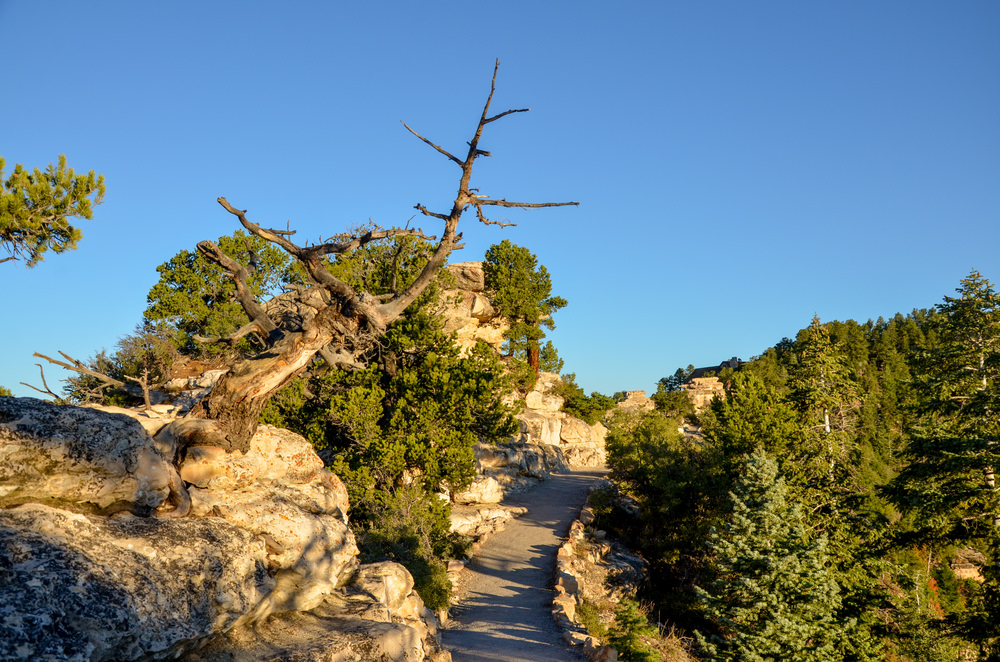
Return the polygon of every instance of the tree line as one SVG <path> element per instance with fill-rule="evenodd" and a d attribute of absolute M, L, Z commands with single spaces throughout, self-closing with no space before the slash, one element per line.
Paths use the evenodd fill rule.
<path fill-rule="evenodd" d="M 974 270 L 937 306 L 867 323 L 812 320 L 810 325 L 737 369 L 722 371 L 727 396 L 697 414 L 683 404 L 684 369 L 661 381 L 654 411 L 641 416 L 619 416 L 612 422 L 607 451 L 614 480 L 640 504 L 641 517 L 631 517 L 611 504 L 603 509 L 601 521 L 640 548 L 653 565 L 646 597 L 655 605 L 651 613 L 684 629 L 696 642 L 692 650 L 710 660 L 862 660 L 935 661 L 1000 659 L 1000 498 L 995 479 L 1000 437 L 1000 301 L 990 281 Z M 683 435 L 677 428 L 684 417 L 701 425 L 701 435 Z"/>

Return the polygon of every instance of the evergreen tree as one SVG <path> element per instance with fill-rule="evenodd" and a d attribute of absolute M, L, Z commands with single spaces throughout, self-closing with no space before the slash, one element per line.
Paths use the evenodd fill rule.
<path fill-rule="evenodd" d="M 777 463 L 761 450 L 752 454 L 731 496 L 733 515 L 725 529 L 711 534 L 709 539 L 716 579 L 706 589 L 697 590 L 707 615 L 716 625 L 718 633 L 709 637 L 696 635 L 703 650 L 711 660 L 786 661 L 817 662 L 838 659 L 836 647 L 842 631 L 834 617 L 840 605 L 839 588 L 828 565 L 825 536 L 811 539 L 803 511 L 797 504 L 790 502 L 784 480 L 778 476 Z"/>
<path fill-rule="evenodd" d="M 902 540 L 916 539 L 940 550 L 954 545 L 971 547 L 985 554 L 984 582 L 980 598 L 970 601 L 969 607 L 950 614 L 951 620 L 961 625 L 966 637 L 979 645 L 984 660 L 1000 655 L 1000 636 L 997 629 L 998 557 L 995 543 L 1000 527 L 1000 492 L 996 486 L 995 470 L 1000 462 L 1000 326 L 1000 300 L 991 283 L 975 270 L 960 282 L 956 297 L 946 297 L 937 307 L 937 341 L 924 351 L 915 385 L 920 416 L 904 454 L 908 463 L 886 491 L 897 505 L 910 515 L 909 524 L 913 532 Z"/>
<path fill-rule="evenodd" d="M 95 175 L 92 170 L 86 175 L 76 175 L 73 169 L 67 168 L 65 155 L 59 155 L 58 165 L 50 164 L 44 172 L 37 168 L 29 173 L 21 164 L 17 164 L 10 176 L 4 179 L 5 160 L 0 156 L 0 248 L 8 253 L 0 262 L 22 259 L 29 268 L 41 261 L 48 250 L 58 253 L 74 249 L 82 235 L 81 231 L 66 220 L 76 217 L 91 220 L 93 207 L 101 203 L 105 194 L 104 175 Z"/>
<path fill-rule="evenodd" d="M 507 354 L 526 360 L 537 373 L 540 362 L 541 340 L 545 335 L 542 328 L 554 329 L 552 314 L 567 305 L 567 301 L 560 297 L 551 295 L 551 280 L 547 270 L 528 249 L 506 240 L 491 246 L 486 252 L 483 264 L 486 293 L 499 312 L 510 320 L 510 329 L 505 333 Z"/>
<path fill-rule="evenodd" d="M 199 251 L 183 250 L 157 268 L 160 278 L 147 295 L 147 307 L 143 315 L 145 322 L 173 327 L 179 332 L 176 341 L 179 348 L 190 354 L 208 353 L 216 354 L 226 349 L 221 345 L 204 345 L 196 339 L 226 337 L 247 324 L 249 319 L 235 296 L 236 286 L 223 269 L 208 259 Z M 247 288 L 259 302 L 271 296 L 283 285 L 299 281 L 286 254 L 257 236 L 249 236 L 241 229 L 232 235 L 218 238 L 218 246 L 225 254 L 248 268 Z M 244 351 L 254 347 L 252 338 L 245 338 L 240 346 Z"/>
<path fill-rule="evenodd" d="M 719 449 L 724 459 L 725 469 L 731 480 L 735 480 L 737 474 L 755 450 L 761 449 L 782 461 L 786 458 L 791 459 L 790 449 L 792 442 L 798 438 L 798 423 L 795 411 L 770 388 L 766 386 L 757 375 L 751 372 L 743 372 L 735 375 L 728 388 L 725 399 L 717 399 L 712 404 L 713 417 L 706 417 L 703 429 L 706 439 Z"/>
<path fill-rule="evenodd" d="M 635 600 L 623 599 L 615 610 L 615 618 L 608 637 L 608 641 L 617 651 L 622 662 L 661 662 L 661 656 L 654 651 L 643 639 L 655 636 L 659 633 L 656 628 L 650 624 Z"/>
<path fill-rule="evenodd" d="M 803 429 L 802 438 L 806 470 L 815 473 L 806 480 L 823 480 L 829 488 L 845 484 L 845 478 L 853 469 L 851 458 L 857 392 L 846 367 L 844 358 L 834 346 L 829 328 L 821 323 L 818 317 L 814 317 L 809 327 L 803 331 L 795 345 L 797 363 L 790 372 L 791 392 L 789 396 L 800 412 Z"/>

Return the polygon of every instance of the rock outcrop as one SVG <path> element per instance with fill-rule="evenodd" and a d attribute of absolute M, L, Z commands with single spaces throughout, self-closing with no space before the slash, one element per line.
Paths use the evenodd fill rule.
<path fill-rule="evenodd" d="M 699 377 L 691 379 L 682 386 L 687 391 L 688 395 L 696 410 L 700 412 L 707 408 L 715 397 L 725 398 L 725 385 L 716 377 Z"/>
<path fill-rule="evenodd" d="M 625 399 L 616 406 L 618 410 L 629 412 L 647 412 L 655 409 L 655 404 L 653 400 L 646 396 L 646 391 L 643 390 L 625 391 Z"/>
<path fill-rule="evenodd" d="M 605 466 L 604 444 L 607 430 L 601 423 L 591 425 L 560 410 L 565 400 L 553 391 L 559 382 L 559 376 L 553 373 L 541 372 L 532 391 L 525 396 L 525 410 L 518 415 L 520 434 L 514 439 L 518 442 L 548 446 L 558 449 L 569 465 L 592 467 Z"/>
<path fill-rule="evenodd" d="M 120 413 L 56 405 L 35 399 L 0 397 L 0 659 L 118 660 L 157 659 L 220 660 L 350 659 L 449 660 L 436 644 L 436 621 L 415 592 L 408 571 L 394 563 L 359 567 L 354 537 L 347 523 L 347 491 L 301 436 L 262 425 L 245 454 L 204 446 L 187 449 L 178 472 L 189 487 L 189 517 L 153 518 L 171 492 L 174 449 L 170 438 L 179 422 L 167 422 L 167 415 L 133 414 L 145 424 Z M 292 623 L 299 629 L 293 637 L 286 631 Z M 145 429 L 157 430 L 155 441 Z"/>
<path fill-rule="evenodd" d="M 486 342 L 499 353 L 503 342 L 503 334 L 509 327 L 507 321 L 499 315 L 483 292 L 485 285 L 484 275 L 481 262 L 467 262 L 448 265 L 447 270 L 455 282 L 440 294 L 440 313 L 444 320 L 444 332 L 449 333 L 455 332 L 459 346 L 466 351 L 480 341 Z"/>

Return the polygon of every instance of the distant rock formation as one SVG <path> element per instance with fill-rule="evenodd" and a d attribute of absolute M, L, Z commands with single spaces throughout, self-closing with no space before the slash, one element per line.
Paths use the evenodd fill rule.
<path fill-rule="evenodd" d="M 625 400 L 618 403 L 617 409 L 628 412 L 647 412 L 655 409 L 655 404 L 653 400 L 646 396 L 646 391 L 643 390 L 625 391 Z"/>
<path fill-rule="evenodd" d="M 711 403 L 712 399 L 717 396 L 723 399 L 725 398 L 725 388 L 718 378 L 714 377 L 695 377 L 686 382 L 683 386 L 692 402 L 696 411 L 700 412 L 707 408 Z"/>
<path fill-rule="evenodd" d="M 436 646 L 436 619 L 423 605 L 406 570 L 396 564 L 359 565 L 354 537 L 348 525 L 347 491 L 300 435 L 267 426 L 260 427 L 246 453 L 202 446 L 189 449 L 179 468 L 191 500 L 188 517 L 157 517 L 153 514 L 177 514 L 164 506 L 176 489 L 169 437 L 175 423 L 143 415 L 150 428 L 159 428 L 155 442 L 135 418 L 100 410 L 61 406 L 30 398 L 0 397 L 0 660 L 117 660 L 251 660 L 336 659 L 442 661 L 451 657 Z M 283 629 L 295 621 L 311 636 L 295 644 Z"/>

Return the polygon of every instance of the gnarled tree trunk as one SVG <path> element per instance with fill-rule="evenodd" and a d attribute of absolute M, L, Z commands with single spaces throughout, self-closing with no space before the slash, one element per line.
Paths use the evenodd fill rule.
<path fill-rule="evenodd" d="M 251 322 L 225 340 L 232 341 L 252 333 L 266 339 L 267 349 L 254 356 L 235 361 L 192 415 L 215 422 L 206 433 L 203 426 L 196 426 L 198 438 L 183 439 L 183 444 L 207 444 L 245 451 L 256 429 L 259 416 L 268 400 L 294 377 L 304 371 L 318 353 L 333 367 L 353 369 L 363 367 L 364 353 L 387 328 L 431 283 L 453 249 L 462 247 L 457 227 L 464 210 L 473 207 L 480 222 L 489 225 L 512 225 L 487 219 L 482 207 L 533 208 L 572 205 L 579 203 L 524 203 L 483 197 L 469 184 L 475 159 L 491 155 L 478 147 L 485 126 L 512 113 L 525 112 L 529 109 L 513 109 L 489 116 L 499 61 L 496 62 L 488 98 L 464 159 L 460 159 L 404 125 L 414 135 L 459 166 L 461 170 L 457 195 L 449 213 L 436 213 L 419 204 L 414 207 L 424 215 L 442 221 L 445 229 L 439 238 L 425 236 L 420 229 L 380 229 L 312 246 L 298 246 L 289 239 L 295 232 L 267 229 L 246 219 L 246 212 L 232 207 L 225 198 L 218 198 L 219 203 L 238 218 L 244 229 L 282 248 L 300 263 L 312 283 L 295 294 L 302 305 L 314 311 L 297 322 L 274 321 L 252 295 L 246 283 L 248 270 L 223 252 L 212 242 L 202 242 L 197 246 L 204 256 L 223 267 L 236 284 L 238 298 Z M 346 255 L 372 241 L 402 236 L 413 236 L 438 242 L 422 271 L 406 289 L 385 300 L 357 290 L 332 275 L 326 267 L 329 256 Z"/>

